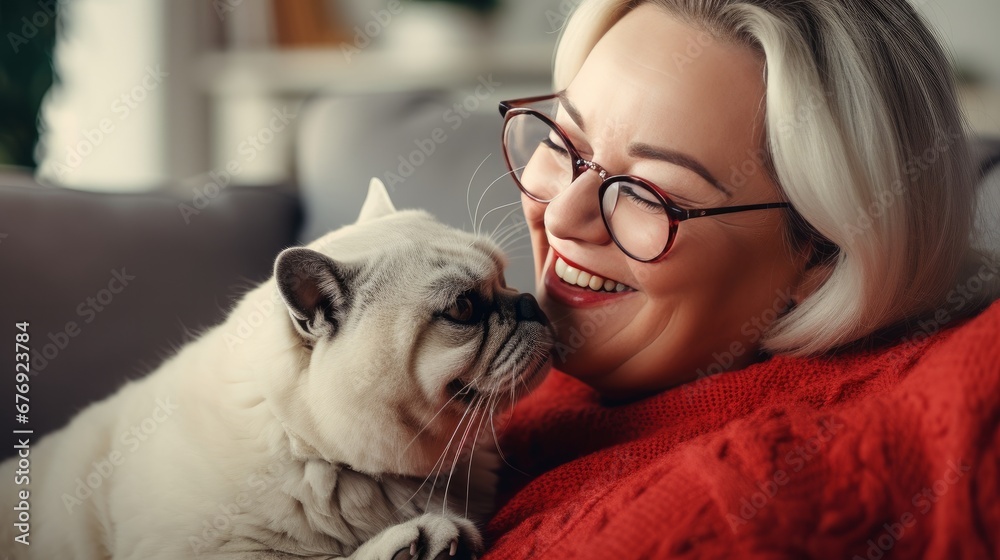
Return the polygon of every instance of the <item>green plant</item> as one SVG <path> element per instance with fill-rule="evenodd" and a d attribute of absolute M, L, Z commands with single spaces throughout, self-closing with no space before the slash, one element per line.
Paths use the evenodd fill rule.
<path fill-rule="evenodd" d="M 55 79 L 52 63 L 52 53 L 57 32 L 57 17 L 54 0 L 4 0 L 0 8 L 0 37 L 5 38 L 0 48 L 0 129 L 0 164 L 35 167 L 34 151 L 38 138 L 38 115 L 42 99 Z"/>
<path fill-rule="evenodd" d="M 458 5 L 469 8 L 484 14 L 490 13 L 496 10 L 499 6 L 499 0 L 412 0 L 410 1 L 431 2 L 438 2 Z"/>

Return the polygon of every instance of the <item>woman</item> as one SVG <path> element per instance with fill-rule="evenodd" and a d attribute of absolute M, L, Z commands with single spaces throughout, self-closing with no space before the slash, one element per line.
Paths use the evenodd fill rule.
<path fill-rule="evenodd" d="M 492 558 L 545 557 L 642 558 L 684 556 L 871 556 L 898 547 L 898 554 L 1000 552 L 997 542 L 974 528 L 985 520 L 1000 522 L 997 506 L 976 510 L 976 500 L 997 495 L 994 436 L 996 399 L 996 349 L 974 341 L 979 331 L 1000 334 L 1000 306 L 967 321 L 996 297 L 996 262 L 971 248 L 975 179 L 947 58 L 906 0 L 645 0 L 584 0 L 563 31 L 555 58 L 555 95 L 504 103 L 504 146 L 530 228 L 540 302 L 557 328 L 556 372 L 516 410 L 501 445 L 510 463 L 501 510 L 488 527 Z M 974 352 L 961 382 L 938 367 L 917 371 L 919 359 Z M 931 513 L 914 496 L 945 477 L 961 487 Z M 956 399 L 981 409 L 954 424 Z"/>

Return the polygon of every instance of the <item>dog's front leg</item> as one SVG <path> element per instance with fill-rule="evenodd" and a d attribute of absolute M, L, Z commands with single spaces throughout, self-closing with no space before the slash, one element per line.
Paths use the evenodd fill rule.
<path fill-rule="evenodd" d="M 385 529 L 367 541 L 345 560 L 474 560 L 483 554 L 483 540 L 479 531 L 475 524 L 464 517 L 431 513 L 426 513 L 418 517 Z"/>

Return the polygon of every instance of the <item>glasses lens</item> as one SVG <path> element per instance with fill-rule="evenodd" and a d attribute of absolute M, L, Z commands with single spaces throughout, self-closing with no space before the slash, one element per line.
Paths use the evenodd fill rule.
<path fill-rule="evenodd" d="M 531 114 L 519 114 L 508 119 L 504 134 L 504 146 L 510 166 L 515 178 L 523 190 L 538 200 L 550 201 L 572 183 L 573 176 L 573 163 L 565 142 L 560 134 L 543 120 Z"/>
<path fill-rule="evenodd" d="M 668 245 L 671 234 L 671 222 L 664 206 L 658 196 L 644 186 L 626 181 L 617 181 L 610 184 L 604 192 L 601 202 L 603 216 L 613 237 L 624 251 L 639 260 L 651 260 L 659 256 Z"/>

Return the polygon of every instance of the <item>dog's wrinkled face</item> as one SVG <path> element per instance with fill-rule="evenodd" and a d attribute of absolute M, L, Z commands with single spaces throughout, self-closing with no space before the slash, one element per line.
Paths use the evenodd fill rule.
<path fill-rule="evenodd" d="M 491 428 L 486 416 L 499 414 L 540 383 L 548 371 L 553 337 L 549 323 L 531 295 L 519 293 L 504 284 L 505 257 L 491 240 L 445 226 L 422 211 L 395 212 L 383 188 L 374 183 L 357 223 L 326 235 L 306 248 L 287 249 L 276 260 L 275 276 L 307 364 L 299 379 L 298 403 L 283 403 L 296 411 L 286 417 L 297 419 L 290 428 L 323 458 L 338 460 L 366 472 L 427 475 L 450 446 L 449 456 L 473 442 L 480 431 Z"/>

